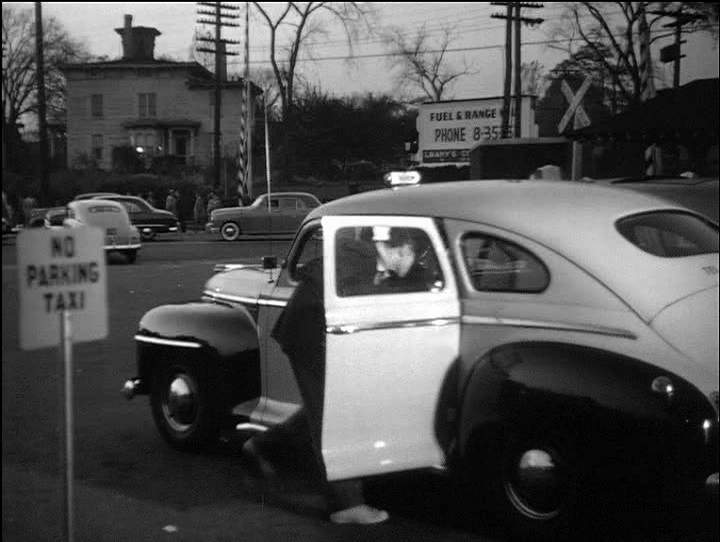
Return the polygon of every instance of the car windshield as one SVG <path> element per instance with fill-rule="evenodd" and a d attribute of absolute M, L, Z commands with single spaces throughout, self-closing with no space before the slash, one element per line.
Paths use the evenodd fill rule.
<path fill-rule="evenodd" d="M 676 257 L 683 257 L 718 252 L 719 246 L 718 228 L 711 222 L 689 213 L 677 212 L 652 212 L 632 216 L 621 219 L 616 224 L 618 231 L 629 241 L 642 250 L 656 256 L 669 258 Z"/>

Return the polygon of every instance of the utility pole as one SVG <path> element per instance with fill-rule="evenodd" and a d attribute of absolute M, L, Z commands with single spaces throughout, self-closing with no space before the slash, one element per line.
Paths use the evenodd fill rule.
<path fill-rule="evenodd" d="M 510 132 L 509 126 L 510 106 L 510 79 L 512 71 L 511 62 L 512 22 L 514 22 L 514 89 L 515 100 L 514 117 L 514 127 L 512 133 L 516 138 L 521 136 L 521 114 L 522 92 L 521 67 L 521 23 L 528 25 L 534 25 L 542 23 L 545 19 L 521 17 L 521 8 L 542 8 L 544 4 L 524 2 L 491 2 L 492 5 L 506 6 L 507 14 L 492 14 L 490 18 L 506 19 L 506 63 L 503 108 L 503 124 L 502 129 L 503 137 L 507 137 Z"/>
<path fill-rule="evenodd" d="M 682 33 L 682 27 L 689 24 L 706 18 L 698 14 L 685 13 L 681 8 L 674 11 L 650 11 L 651 14 L 670 17 L 674 18 L 674 21 L 663 25 L 663 28 L 674 28 L 674 32 L 675 40 L 674 44 L 667 46 L 661 49 L 660 54 L 661 61 L 665 63 L 674 61 L 673 84 L 674 89 L 680 87 L 680 59 L 686 55 L 681 54 L 681 44 L 686 42 L 681 39 Z"/>
<path fill-rule="evenodd" d="M 214 187 L 218 189 L 221 179 L 221 118 L 222 86 L 226 76 L 225 57 L 237 55 L 237 53 L 226 51 L 226 44 L 237 44 L 237 41 L 223 40 L 221 32 L 223 26 L 232 27 L 239 26 L 234 23 L 227 22 L 223 19 L 235 19 L 239 16 L 231 13 L 240 9 L 238 7 L 218 2 L 198 2 L 198 5 L 214 8 L 214 11 L 198 10 L 198 14 L 213 17 L 213 19 L 200 19 L 196 22 L 203 24 L 209 24 L 215 26 L 215 38 L 199 37 L 200 41 L 214 42 L 214 49 L 206 48 L 198 48 L 197 51 L 215 53 L 214 129 L 214 150 Z M 225 186 L 225 198 L 229 197 Z M 231 11 L 227 13 L 222 10 Z"/>
<path fill-rule="evenodd" d="M 39 162 L 40 170 L 40 199 L 43 204 L 49 205 L 49 187 L 48 164 L 48 152 L 45 87 L 44 68 L 44 59 L 42 13 L 41 2 L 35 2 L 36 50 L 37 81 L 38 117 L 39 140 L 40 146 L 40 158 Z"/>

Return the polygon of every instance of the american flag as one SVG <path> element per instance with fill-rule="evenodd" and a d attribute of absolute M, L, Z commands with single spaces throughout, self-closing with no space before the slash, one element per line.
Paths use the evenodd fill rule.
<path fill-rule="evenodd" d="M 244 68 L 243 85 L 241 94 L 240 119 L 241 124 L 240 128 L 238 150 L 238 196 L 242 197 L 244 194 L 247 198 L 252 199 L 251 167 L 250 158 L 251 118 L 250 104 L 251 102 L 251 91 L 249 77 L 249 3 L 246 2 L 244 57 Z"/>

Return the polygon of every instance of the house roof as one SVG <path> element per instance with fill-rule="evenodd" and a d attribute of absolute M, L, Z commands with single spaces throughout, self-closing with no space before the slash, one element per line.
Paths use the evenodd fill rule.
<path fill-rule="evenodd" d="M 718 139 L 718 123 L 719 79 L 702 79 L 693 81 L 678 88 L 660 90 L 654 98 L 638 104 L 619 114 L 577 130 L 570 130 L 563 135 L 575 139 L 603 137 L 611 137 L 635 140 L 653 140 L 683 136 L 700 136 Z"/>
<path fill-rule="evenodd" d="M 117 69 L 166 69 L 189 70 L 196 71 L 210 78 L 214 77 L 209 71 L 197 62 L 150 59 L 144 60 L 121 59 L 115 60 L 107 60 L 92 62 L 63 64 L 60 68 L 64 71 L 80 71 L 104 69 L 110 70 Z"/>
<path fill-rule="evenodd" d="M 123 122 L 123 127 L 127 129 L 134 128 L 196 128 L 200 126 L 201 122 L 197 120 L 187 119 L 165 119 L 144 118 L 140 119 L 136 119 Z"/>

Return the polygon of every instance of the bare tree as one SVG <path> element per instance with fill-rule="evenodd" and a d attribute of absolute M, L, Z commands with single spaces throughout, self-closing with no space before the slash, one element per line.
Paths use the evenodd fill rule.
<path fill-rule="evenodd" d="M 301 50 L 305 52 L 308 56 L 312 56 L 312 38 L 327 35 L 330 23 L 339 24 L 345 34 L 350 57 L 353 53 L 352 46 L 369 17 L 372 10 L 364 4 L 355 2 L 289 2 L 285 4 L 276 4 L 266 8 L 258 2 L 253 2 L 261 20 L 265 22 L 270 36 L 269 58 L 277 87 L 284 126 L 285 146 L 285 175 L 291 179 L 294 160 L 294 105 L 297 80 L 297 68 Z"/>
<path fill-rule="evenodd" d="M 586 75 L 597 75 L 608 79 L 610 85 L 617 94 L 619 103 L 631 103 L 639 101 L 642 93 L 639 51 L 640 45 L 639 29 L 642 10 L 645 11 L 651 35 L 651 43 L 673 35 L 673 29 L 663 29 L 662 25 L 673 20 L 665 16 L 658 14 L 658 10 L 671 11 L 680 7 L 687 9 L 686 4 L 700 4 L 696 3 L 662 2 L 573 2 L 565 4 L 565 10 L 559 22 L 551 32 L 552 37 L 557 41 L 565 44 L 564 48 L 570 55 L 579 45 L 587 48 L 595 63 L 594 72 Z M 717 8 L 690 7 L 691 10 L 704 16 L 707 23 L 717 20 Z M 695 24 L 690 30 L 708 30 L 708 24 Z"/>
<path fill-rule="evenodd" d="M 308 49 L 307 54 L 311 54 L 309 43 L 312 37 L 325 34 L 329 23 L 339 23 L 344 31 L 351 57 L 353 43 L 370 13 L 370 9 L 362 4 L 354 2 L 335 3 L 331 2 L 308 2 L 304 3 L 288 2 L 273 16 L 270 11 L 257 2 L 252 2 L 266 24 L 270 34 L 270 61 L 277 85 L 284 119 L 291 112 L 295 96 L 296 70 L 301 50 Z"/>
<path fill-rule="evenodd" d="M 2 31 L 3 53 L 2 77 L 3 111 L 4 121 L 11 130 L 16 130 L 23 115 L 37 113 L 35 41 L 35 25 L 33 9 L 20 10 L 14 7 L 2 5 Z M 46 100 L 49 114 L 62 114 L 65 110 L 65 80 L 60 68 L 61 64 L 90 60 L 90 55 L 84 45 L 70 37 L 57 20 L 51 17 L 43 20 L 44 37 L 43 41 L 44 53 Z"/>
<path fill-rule="evenodd" d="M 416 90 L 420 90 L 424 96 L 433 101 L 440 101 L 445 97 L 452 86 L 460 77 L 472 73 L 470 68 L 464 61 L 462 69 L 451 66 L 447 59 L 448 50 L 453 41 L 455 30 L 453 26 L 444 26 L 436 43 L 434 43 L 424 24 L 413 37 L 408 38 L 401 28 L 392 27 L 383 33 L 383 39 L 391 54 L 390 60 L 391 66 L 400 70 L 396 77 L 397 89 L 410 87 Z"/>

